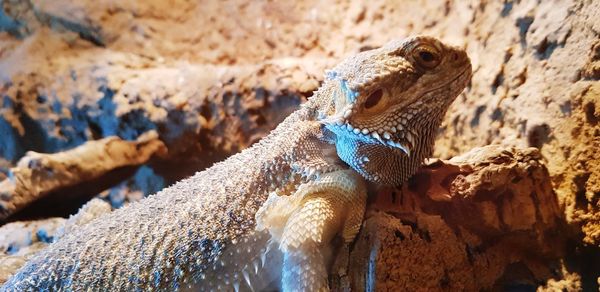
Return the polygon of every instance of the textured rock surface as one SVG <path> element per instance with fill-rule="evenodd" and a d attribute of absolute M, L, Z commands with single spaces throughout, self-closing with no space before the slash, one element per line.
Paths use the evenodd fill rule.
<path fill-rule="evenodd" d="M 44 220 L 15 222 L 6 224 L 0 227 L 0 283 L 4 283 L 9 277 L 31 257 L 54 239 L 59 228 L 67 221 L 63 218 L 50 218 Z"/>
<path fill-rule="evenodd" d="M 110 137 L 93 141 L 89 141 L 82 145 L 70 150 L 53 154 L 45 154 L 34 152 L 27 152 L 26 156 L 20 159 L 16 167 L 9 169 L 9 177 L 0 182 L 0 222 L 34 202 L 53 192 L 58 192 L 62 189 L 96 179 L 107 173 L 116 169 L 128 166 L 135 166 L 145 163 L 153 156 L 165 156 L 167 149 L 153 130 L 139 137 L 135 142 L 124 141 L 116 137 Z"/>
<path fill-rule="evenodd" d="M 88 223 L 101 215 L 108 213 L 112 211 L 110 204 L 98 198 L 94 198 L 81 207 L 79 211 L 68 219 L 60 218 L 52 218 L 34 221 L 25 221 L 9 223 L 0 227 L 0 269 L 0 284 L 6 281 L 33 256 L 51 243 L 78 227 Z"/>
<path fill-rule="evenodd" d="M 156 130 L 169 149 L 169 159 L 148 164 L 130 173 L 121 174 L 128 179 L 102 193 L 116 208 L 128 200 L 126 198 L 139 198 L 252 144 L 294 109 L 321 81 L 322 71 L 337 59 L 365 48 L 377 46 L 393 38 L 425 33 L 466 48 L 473 62 L 474 76 L 470 88 L 454 103 L 441 130 L 434 156 L 448 159 L 478 146 L 501 144 L 505 146 L 536 147 L 549 173 L 543 186 L 552 186 L 569 231 L 561 235 L 572 240 L 575 250 L 588 250 L 581 256 L 600 260 L 600 1 L 337 1 L 324 5 L 320 1 L 301 1 L 300 3 L 272 1 L 0 1 L 0 181 L 27 151 L 58 152 L 73 148 L 89 140 L 113 136 L 132 141 L 148 130 Z M 524 230 L 549 230 L 537 213 L 502 210 L 507 216 L 476 217 L 488 213 L 481 210 L 504 208 L 495 201 L 480 205 L 454 205 L 445 200 L 457 200 L 433 188 L 429 199 L 437 204 L 450 204 L 455 212 L 452 220 L 473 221 L 471 217 L 460 217 L 457 209 L 468 208 L 479 213 L 471 216 L 486 222 L 484 230 L 468 231 L 486 239 L 481 232 L 511 234 L 506 226 L 524 228 Z M 450 273 L 442 282 L 448 287 L 481 287 L 494 284 L 500 275 L 508 277 L 500 268 L 506 264 L 499 260 L 477 284 Z M 469 242 L 442 225 L 448 218 L 429 210 L 417 222 L 455 243 Z M 393 214 L 378 214 L 366 226 L 380 226 L 382 234 L 397 227 L 405 237 L 415 233 Z M 449 260 L 440 264 L 465 265 L 452 244 L 438 246 L 433 251 L 444 248 L 440 258 Z M 515 268 L 517 275 L 524 264 L 533 276 L 527 279 L 549 279 L 526 263 Z M 521 196 L 522 202 L 509 202 L 508 206 L 529 206 L 536 196 Z M 537 283 L 549 287 L 576 287 L 557 279 L 555 282 Z M 557 273 L 574 280 L 578 277 L 569 266 Z M 597 275 L 598 266 L 581 266 Z M 431 280 L 443 270 L 431 271 Z M 414 246 L 433 246 L 410 241 Z M 557 210 L 537 210 L 553 214 Z M 530 245 L 540 240 L 528 238 Z"/>
<path fill-rule="evenodd" d="M 351 287 L 363 287 L 370 277 L 375 279 L 375 289 L 385 291 L 440 290 L 465 290 L 469 291 L 495 289 L 506 290 L 520 286 L 533 288 L 546 280 L 559 276 L 560 260 L 564 255 L 566 238 L 560 235 L 566 233 L 563 215 L 551 186 L 547 170 L 543 164 L 538 150 L 534 148 L 520 150 L 498 146 L 489 146 L 476 149 L 447 161 L 435 161 L 422 168 L 402 189 L 381 192 L 372 203 L 365 225 L 349 256 L 350 262 L 349 274 L 353 280 Z"/>

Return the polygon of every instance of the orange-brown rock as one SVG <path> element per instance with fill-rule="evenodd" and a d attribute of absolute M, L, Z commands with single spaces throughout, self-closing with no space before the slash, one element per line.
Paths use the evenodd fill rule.
<path fill-rule="evenodd" d="M 565 251 L 565 227 L 564 216 L 551 185 L 550 177 L 538 150 L 534 148 L 518 149 L 495 145 L 474 149 L 467 153 L 449 160 L 435 160 L 428 163 L 401 189 L 381 191 L 374 199 L 370 206 L 365 225 L 349 255 L 350 262 L 348 273 L 355 289 L 372 284 L 377 291 L 453 290 L 473 290 L 504 289 L 523 285 L 535 288 L 540 283 L 557 276 L 556 270 Z"/>
<path fill-rule="evenodd" d="M 446 159 L 488 144 L 537 148 L 543 164 L 547 166 L 550 183 L 565 221 L 573 232 L 559 234 L 576 247 L 567 255 L 587 258 L 590 264 L 580 265 L 581 271 L 598 275 L 600 236 L 600 65 L 600 2 L 567 0 L 541 1 L 444 1 L 355 1 L 339 0 L 324 5 L 321 1 L 203 1 L 160 1 L 67 0 L 51 1 L 2 1 L 0 12 L 0 179 L 7 178 L 8 172 L 27 151 L 53 153 L 67 150 L 92 140 L 114 135 L 131 140 L 148 130 L 155 129 L 173 157 L 155 164 L 156 176 L 172 182 L 246 147 L 266 133 L 315 89 L 322 78 L 322 70 L 338 59 L 366 48 L 380 45 L 391 39 L 417 34 L 429 34 L 465 48 L 473 62 L 474 75 L 470 86 L 449 111 L 439 135 L 434 156 Z M 482 232 L 506 232 L 501 228 L 530 228 L 534 213 L 527 207 L 536 196 L 520 197 L 510 208 L 492 204 L 485 193 L 464 192 L 462 204 L 435 185 L 431 186 L 428 208 L 452 207 L 454 221 L 470 216 L 455 210 L 479 212 L 475 223 L 487 223 L 469 227 Z M 564 286 L 597 291 L 598 282 L 595 278 L 592 286 Z M 485 198 L 481 204 L 466 203 L 470 197 Z M 569 268 L 563 273 L 573 279 L 579 277 Z M 560 279 L 546 287 L 559 287 Z"/>
<path fill-rule="evenodd" d="M 159 140 L 156 132 L 149 132 L 134 142 L 125 141 L 117 137 L 110 137 L 99 140 L 87 142 L 80 146 L 70 150 L 53 154 L 30 152 L 20 160 L 16 167 L 10 169 L 10 177 L 0 181 L 0 221 L 4 220 L 33 202 L 42 198 L 50 193 L 95 179 L 113 170 L 128 166 L 135 166 L 145 163 L 153 156 L 164 156 L 168 153 L 163 142 Z"/>

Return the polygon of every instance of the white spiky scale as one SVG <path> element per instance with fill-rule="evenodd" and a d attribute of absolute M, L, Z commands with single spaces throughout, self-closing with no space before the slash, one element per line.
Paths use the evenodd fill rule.
<path fill-rule="evenodd" d="M 415 145 L 415 140 L 413 135 L 412 135 L 409 131 L 406 136 L 407 141 L 412 145 Z"/>
<path fill-rule="evenodd" d="M 344 119 L 348 119 L 352 114 L 352 110 L 350 109 L 349 109 L 345 111 L 343 117 Z"/>
<path fill-rule="evenodd" d="M 245 269 L 243 270 L 242 271 L 242 272 L 244 279 L 245 280 L 247 285 L 249 286 L 247 287 L 253 287 L 252 284 L 251 279 L 250 281 L 250 276 L 247 270 Z"/>
<path fill-rule="evenodd" d="M 410 149 L 406 146 L 399 143 L 396 143 L 396 147 L 400 149 L 408 156 L 410 156 Z"/>

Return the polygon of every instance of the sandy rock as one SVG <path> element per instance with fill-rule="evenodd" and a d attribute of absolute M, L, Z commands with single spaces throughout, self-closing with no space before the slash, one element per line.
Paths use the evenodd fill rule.
<path fill-rule="evenodd" d="M 466 290 L 507 289 L 521 285 L 533 287 L 540 281 L 555 277 L 555 267 L 559 266 L 559 260 L 564 254 L 566 240 L 559 235 L 566 226 L 563 215 L 551 186 L 550 178 L 537 148 L 517 149 L 494 145 L 478 148 L 449 160 L 435 160 L 426 165 L 402 189 L 382 191 L 370 205 L 365 225 L 349 255 L 350 261 L 348 273 L 353 281 L 350 285 L 356 289 L 371 285 L 378 291 L 445 290 Z"/>
<path fill-rule="evenodd" d="M 13 254 L 18 252 L 23 247 L 27 247 L 33 243 L 40 242 L 50 243 L 54 238 L 57 230 L 66 220 L 63 218 L 51 218 L 43 220 L 14 222 L 3 225 L 0 229 L 0 250 L 4 253 Z"/>
<path fill-rule="evenodd" d="M 549 279 L 546 284 L 537 288 L 537 292 L 564 291 L 582 291 L 581 280 L 578 274 L 574 273 L 570 273 L 563 268 L 562 270 L 563 278 L 558 280 L 554 279 Z"/>
<path fill-rule="evenodd" d="M 153 156 L 165 156 L 167 151 L 163 143 L 159 140 L 155 132 L 149 132 L 139 137 L 137 142 L 124 141 L 116 137 L 110 137 L 95 141 L 90 141 L 77 148 L 54 154 L 47 154 L 32 152 L 28 152 L 25 157 L 21 158 L 16 167 L 10 169 L 8 178 L 0 182 L 0 220 L 5 220 L 11 215 L 52 192 L 95 179 L 113 170 L 127 166 L 133 166 L 145 163 Z"/>
<path fill-rule="evenodd" d="M 15 222 L 6 224 L 0 227 L 0 283 L 4 283 L 17 269 L 24 265 L 26 261 L 53 241 L 57 234 L 58 229 L 64 224 L 65 218 L 50 218 L 44 220 Z"/>
<path fill-rule="evenodd" d="M 495 164 L 494 172 L 480 165 L 472 174 L 463 168 L 486 156 L 463 158 L 469 163 L 444 161 L 440 169 L 425 168 L 431 177 L 444 177 L 441 172 L 458 175 L 419 192 L 429 210 L 407 208 L 406 213 L 417 211 L 420 223 L 460 246 L 469 240 L 482 241 L 493 235 L 509 236 L 519 231 L 530 236 L 525 241 L 533 245 L 532 230 L 550 230 L 558 209 L 572 232 L 560 234 L 576 243 L 572 255 L 598 262 L 600 239 L 600 88 L 598 84 L 600 57 L 600 2 L 566 0 L 544 1 L 420 1 L 336 1 L 324 5 L 319 1 L 280 2 L 276 1 L 135 1 L 93 0 L 74 1 L 4 0 L 0 9 L 0 179 L 8 178 L 9 170 L 29 151 L 53 153 L 69 150 L 88 141 L 114 136 L 131 141 L 149 130 L 156 130 L 169 150 L 169 159 L 145 166 L 104 193 L 115 207 L 121 205 L 127 194 L 150 195 L 157 187 L 144 187 L 144 177 L 169 184 L 251 145 L 270 130 L 313 91 L 322 79 L 322 71 L 343 57 L 408 35 L 428 34 L 465 48 L 472 59 L 474 74 L 470 87 L 454 102 L 441 129 L 434 156 L 446 159 L 487 144 L 538 148 L 538 152 L 525 155 L 520 150 L 505 158 L 515 165 Z M 520 155 L 547 167 L 550 183 L 528 185 L 507 180 L 510 176 L 526 177 Z M 452 275 L 454 288 L 497 285 L 504 264 L 490 255 L 494 263 L 478 283 Z M 518 268 L 515 273 L 547 280 L 529 262 Z M 383 226 L 398 216 L 391 209 L 367 226 Z M 471 223 L 466 231 L 452 237 L 447 222 Z M 461 267 L 461 254 L 450 249 L 441 257 Z M 582 289 L 597 290 L 598 284 L 588 286 L 582 275 Z M 533 208 L 539 201 L 550 202 L 553 195 L 558 205 L 548 204 Z M 402 236 L 414 234 L 399 223 Z M 590 264 L 581 269 L 596 272 L 598 268 Z M 457 189 L 445 190 L 451 180 Z M 533 190 L 535 194 L 515 196 Z M 503 257 L 502 244 L 497 258 Z"/>

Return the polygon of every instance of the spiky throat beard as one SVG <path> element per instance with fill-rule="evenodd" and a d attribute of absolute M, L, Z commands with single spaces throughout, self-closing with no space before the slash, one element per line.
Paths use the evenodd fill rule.
<path fill-rule="evenodd" d="M 400 110 L 385 115 L 375 116 L 371 121 L 358 123 L 352 119 L 353 115 L 362 104 L 355 99 L 344 107 L 343 111 L 331 118 L 322 121 L 326 129 L 334 134 L 337 153 L 340 158 L 369 181 L 387 185 L 398 185 L 404 182 L 417 169 L 424 159 L 430 156 L 432 151 L 436 132 L 449 105 L 459 93 L 451 85 L 428 92 Z M 357 97 L 346 92 L 350 98 Z"/>
<path fill-rule="evenodd" d="M 395 126 L 396 131 L 391 130 L 392 126 L 381 134 L 376 131 L 365 133 L 360 128 L 351 128 L 345 125 L 329 125 L 324 127 L 335 135 L 335 144 L 338 157 L 368 180 L 382 185 L 398 185 L 404 182 L 416 170 L 423 160 L 431 154 L 434 138 L 434 132 L 439 123 L 433 119 L 429 122 L 422 123 L 420 129 L 414 129 L 410 120 L 403 124 Z"/>

